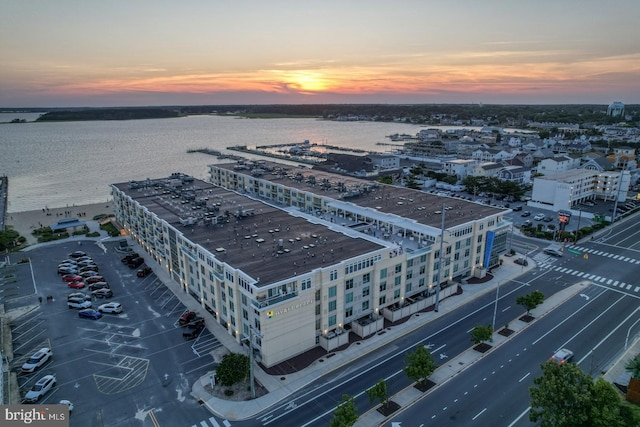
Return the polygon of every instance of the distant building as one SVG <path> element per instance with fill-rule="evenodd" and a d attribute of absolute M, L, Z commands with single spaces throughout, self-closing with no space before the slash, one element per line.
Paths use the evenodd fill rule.
<path fill-rule="evenodd" d="M 624 116 L 624 112 L 625 108 L 623 103 L 618 101 L 617 101 L 610 104 L 607 110 L 607 115 L 609 116 L 616 117 L 620 117 Z"/>

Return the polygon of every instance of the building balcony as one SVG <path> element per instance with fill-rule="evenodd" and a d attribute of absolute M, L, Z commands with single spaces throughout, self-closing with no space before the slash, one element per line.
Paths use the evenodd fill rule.
<path fill-rule="evenodd" d="M 288 292 L 270 298 L 262 297 L 258 297 L 257 300 L 252 300 L 252 304 L 257 308 L 260 309 L 268 307 L 299 296 L 297 292 Z"/>

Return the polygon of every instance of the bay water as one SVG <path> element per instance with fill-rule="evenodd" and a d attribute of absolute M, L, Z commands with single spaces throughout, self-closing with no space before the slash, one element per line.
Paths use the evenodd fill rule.
<path fill-rule="evenodd" d="M 392 143 L 386 135 L 401 133 L 414 135 L 422 128 L 417 125 L 383 122 L 345 122 L 314 119 L 249 119 L 208 115 L 176 118 L 122 121 L 54 122 L 33 122 L 40 114 L 28 113 L 0 113 L 0 174 L 9 178 L 8 212 L 14 212 L 106 202 L 111 198 L 109 184 L 167 176 L 174 172 L 186 173 L 200 179 L 208 179 L 208 165 L 231 161 L 200 153 L 187 153 L 189 149 L 207 148 L 231 154 L 243 154 L 227 150 L 226 147 L 241 145 L 252 147 L 259 145 L 294 144 L 307 140 L 316 143 L 388 153 L 392 147 L 376 143 Z M 9 124 L 13 118 L 25 118 L 27 123 Z M 252 155 L 243 155 L 249 158 L 259 158 Z"/>

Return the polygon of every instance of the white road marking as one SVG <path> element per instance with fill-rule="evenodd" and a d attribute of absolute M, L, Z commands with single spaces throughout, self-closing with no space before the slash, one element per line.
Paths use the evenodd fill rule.
<path fill-rule="evenodd" d="M 530 372 L 528 373 L 519 380 L 519 382 L 521 382 L 525 379 L 530 375 Z"/>

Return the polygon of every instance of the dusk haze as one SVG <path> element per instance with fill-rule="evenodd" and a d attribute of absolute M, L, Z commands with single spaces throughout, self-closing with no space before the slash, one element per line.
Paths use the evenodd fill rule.
<path fill-rule="evenodd" d="M 613 3 L 596 0 L 564 1 L 436 0 L 368 1 L 236 1 L 194 0 L 183 2 L 156 0 L 89 2 L 69 0 L 2 0 L 0 14 L 0 107 L 89 107 L 159 105 L 378 103 L 527 104 L 608 104 L 614 100 L 629 104 L 640 103 L 640 1 L 623 0 Z"/>

